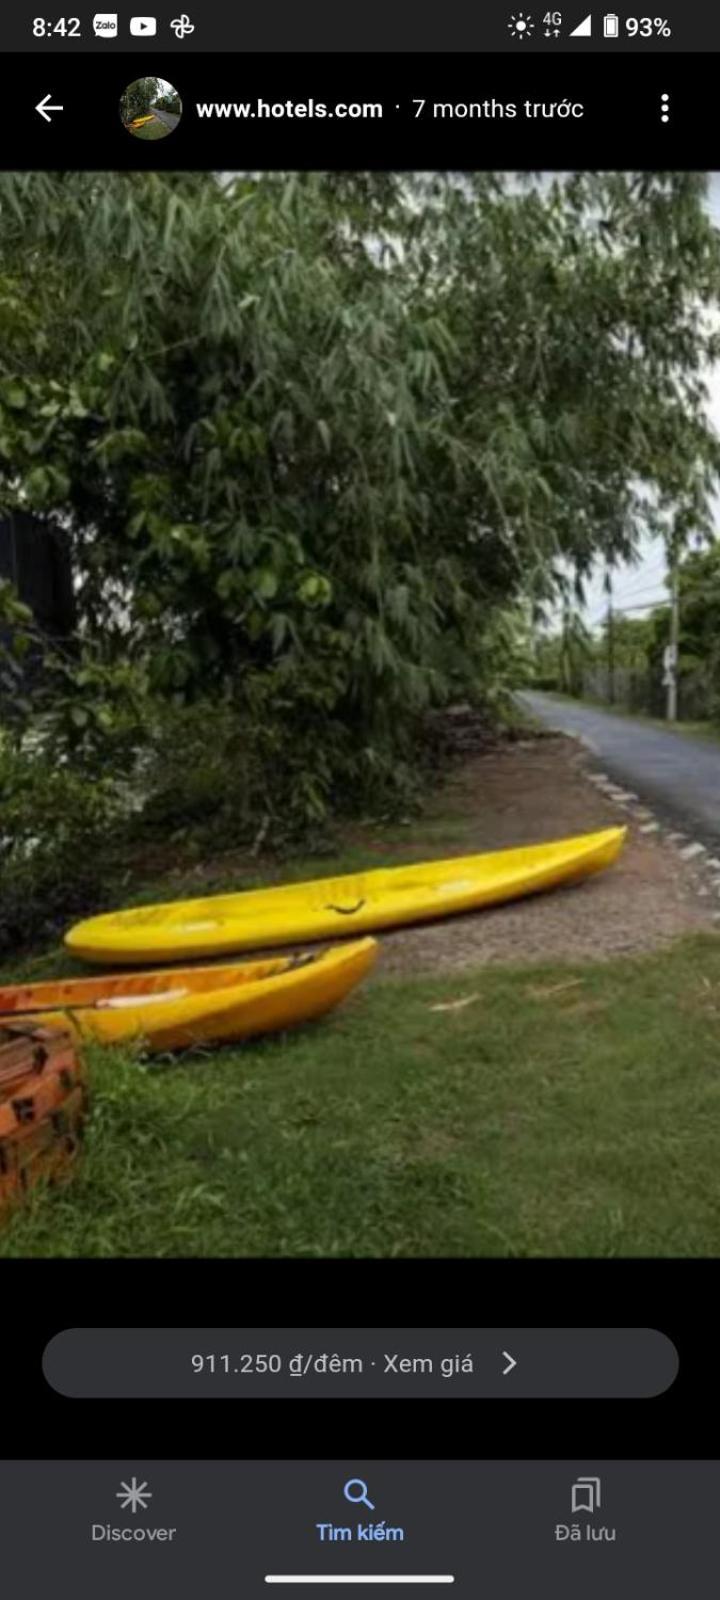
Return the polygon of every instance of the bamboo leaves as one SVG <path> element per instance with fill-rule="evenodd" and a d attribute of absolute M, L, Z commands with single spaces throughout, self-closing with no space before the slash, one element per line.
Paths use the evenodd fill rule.
<path fill-rule="evenodd" d="M 524 602 L 552 594 L 565 564 L 585 572 L 599 553 L 610 559 L 631 552 L 654 502 L 704 526 L 718 469 L 718 446 L 705 420 L 705 378 L 717 353 L 718 245 L 697 175 L 582 174 L 524 183 L 499 175 L 270 174 L 259 178 L 157 173 L 0 176 L 0 504 L 36 506 L 62 519 L 75 550 L 83 629 L 107 660 L 128 656 L 140 665 L 153 692 L 191 700 L 218 693 L 248 706 L 252 692 L 272 725 L 274 695 L 288 705 L 288 737 L 300 739 L 328 713 L 352 745 L 399 765 L 423 706 L 461 693 L 496 695 L 515 636 L 507 621 Z M 310 765 L 319 738 L 303 741 Z"/>

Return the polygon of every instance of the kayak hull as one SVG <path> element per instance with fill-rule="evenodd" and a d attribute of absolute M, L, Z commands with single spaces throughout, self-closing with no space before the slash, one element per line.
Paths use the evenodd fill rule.
<path fill-rule="evenodd" d="M 74 925 L 64 940 L 71 952 L 92 963 L 141 964 L 151 960 L 170 962 L 240 951 L 346 937 L 480 909 L 582 880 L 610 866 L 618 857 L 628 830 L 620 827 L 535 846 L 367 872 L 348 876 L 138 908 L 91 918 Z"/>
<path fill-rule="evenodd" d="M 321 1016 L 341 1002 L 373 966 L 379 949 L 373 939 L 365 939 L 311 955 L 213 967 L 165 970 L 16 986 L 0 989 L 0 1021 L 38 1019 L 45 1024 L 68 1026 L 80 1040 L 114 1044 L 140 1039 L 150 1051 L 165 1051 L 233 1041 L 293 1027 Z"/>

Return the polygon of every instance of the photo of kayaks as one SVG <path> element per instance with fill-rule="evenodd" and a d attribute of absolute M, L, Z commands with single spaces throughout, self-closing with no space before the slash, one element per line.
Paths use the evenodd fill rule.
<path fill-rule="evenodd" d="M 245 963 L 52 981 L 0 988 L 0 1026 L 10 1020 L 42 1020 L 45 1025 L 69 1026 L 80 1039 L 110 1044 L 140 1038 L 152 1052 L 227 1042 L 287 1029 L 323 1015 L 344 999 L 374 965 L 378 948 L 374 940 L 367 938 L 324 951 Z"/>
<path fill-rule="evenodd" d="M 507 850 L 369 871 L 362 873 L 138 908 L 96 916 L 76 924 L 66 935 L 65 944 L 75 955 L 94 963 L 142 964 L 151 961 L 172 962 L 239 951 L 351 936 L 481 909 L 582 880 L 610 866 L 617 859 L 628 831 L 625 827 L 614 827 L 597 832 Z"/>

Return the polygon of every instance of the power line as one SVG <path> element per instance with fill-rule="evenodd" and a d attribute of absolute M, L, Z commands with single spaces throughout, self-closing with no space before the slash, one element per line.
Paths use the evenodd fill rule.
<path fill-rule="evenodd" d="M 627 606 L 615 605 L 614 609 L 616 613 L 633 610 L 642 610 L 651 609 L 656 605 L 661 605 L 669 603 L 668 597 L 661 595 L 656 595 L 654 599 Z M 588 622 L 591 627 L 605 617 L 607 613 L 607 607 L 604 603 L 589 616 Z M 646 593 L 657 587 L 656 585 L 650 585 Z M 639 590 L 634 593 L 639 597 L 644 591 Z"/>
<path fill-rule="evenodd" d="M 657 590 L 659 586 L 659 582 L 656 582 L 634 591 L 629 592 L 624 598 L 631 600 L 637 599 L 644 594 L 647 594 Z"/>
<path fill-rule="evenodd" d="M 641 579 L 641 588 L 639 591 L 635 589 L 634 585 L 626 590 L 626 596 L 631 599 L 636 592 L 643 592 L 646 587 L 655 585 L 665 581 L 667 574 L 665 563 L 661 561 L 643 572 L 636 575 L 636 580 Z M 665 569 L 662 571 L 658 570 L 657 576 L 654 575 L 656 566 L 659 569 Z"/>
<path fill-rule="evenodd" d="M 642 595 L 648 595 L 653 594 L 654 590 L 661 589 L 661 581 L 657 580 L 654 584 L 646 584 L 640 589 L 629 589 L 624 597 L 627 600 L 637 600 Z M 600 608 L 596 608 L 598 616 L 605 612 L 605 602 Z M 621 610 L 621 606 L 616 606 L 616 611 Z M 657 598 L 664 598 L 661 594 Z M 650 599 L 649 605 L 653 605 Z"/>
<path fill-rule="evenodd" d="M 667 568 L 664 558 L 660 557 L 649 565 L 647 569 L 637 573 L 634 580 L 630 580 L 630 586 L 621 590 L 620 599 L 631 601 L 662 586 L 667 578 Z M 606 600 L 604 600 L 592 606 L 589 619 L 591 624 L 606 612 Z M 622 605 L 615 605 L 616 610 L 622 609 Z M 639 579 L 640 587 L 635 586 Z M 658 577 L 652 576 L 657 571 Z"/>
<path fill-rule="evenodd" d="M 622 612 L 641 611 L 652 609 L 660 602 L 645 602 L 634 605 L 625 607 L 617 607 L 616 611 Z M 660 603 L 664 605 L 670 605 L 670 600 L 668 599 Z"/>

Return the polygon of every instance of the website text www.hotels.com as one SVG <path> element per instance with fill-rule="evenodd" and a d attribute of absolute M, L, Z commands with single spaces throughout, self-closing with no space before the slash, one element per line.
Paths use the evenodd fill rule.
<path fill-rule="evenodd" d="M 296 118 L 337 119 L 381 119 L 384 114 L 383 104 L 379 103 L 338 103 L 333 106 L 312 99 L 295 102 L 291 100 L 268 102 L 258 98 L 255 102 L 230 102 L 196 103 L 196 112 L 199 119 L 254 119 L 273 118 L 279 120 Z"/>

